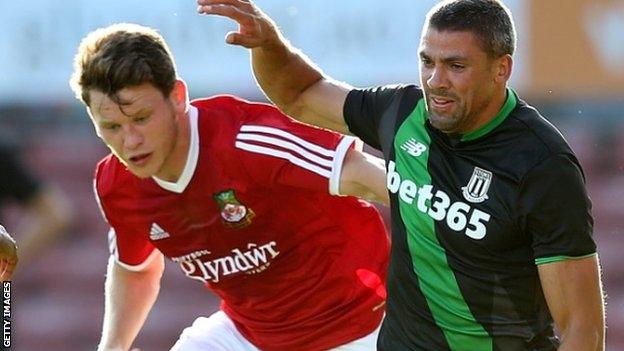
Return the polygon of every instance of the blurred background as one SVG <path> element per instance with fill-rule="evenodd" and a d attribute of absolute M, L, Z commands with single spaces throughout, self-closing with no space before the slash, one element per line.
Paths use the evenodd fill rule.
<path fill-rule="evenodd" d="M 94 350 L 99 338 L 103 309 L 103 285 L 107 256 L 107 229 L 92 194 L 92 176 L 95 163 L 108 152 L 94 132 L 83 107 L 74 99 L 67 83 L 72 70 L 72 59 L 81 38 L 95 28 L 117 22 L 134 22 L 158 28 L 173 49 L 180 75 L 189 83 L 191 97 L 228 93 L 254 100 L 265 100 L 252 79 L 247 51 L 224 44 L 223 37 L 237 26 L 223 19 L 197 16 L 194 0 L 72 0 L 68 1 L 36 0 L 28 1 L 3 1 L 0 21 L 0 143 L 18 151 L 22 163 L 42 185 L 58 190 L 70 204 L 61 199 L 52 201 L 64 205 L 63 220 L 68 223 L 54 239 L 41 239 L 43 248 L 18 269 L 13 285 L 13 350 Z M 595 234 L 603 267 L 604 286 L 607 294 L 608 350 L 624 350 L 624 209 L 620 202 L 624 195 L 624 20 L 624 0 L 505 0 L 515 17 L 519 37 L 512 86 L 560 129 L 582 161 L 594 207 Z M 276 21 L 289 39 L 334 78 L 359 86 L 418 81 L 416 48 L 425 14 L 436 0 L 396 0 L 386 4 L 370 0 L 346 1 L 256 0 Z M 135 345 L 146 351 L 168 350 L 182 330 L 200 315 L 208 315 L 218 308 L 218 301 L 197 282 L 187 279 L 169 262 L 159 298 Z M 19 226 L 29 222 L 28 201 L 19 198 L 2 201 L 1 220 L 20 243 Z"/>

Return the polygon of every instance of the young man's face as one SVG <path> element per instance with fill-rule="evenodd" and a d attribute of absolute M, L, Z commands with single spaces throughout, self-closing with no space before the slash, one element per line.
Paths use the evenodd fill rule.
<path fill-rule="evenodd" d="M 488 108 L 495 90 L 496 84 L 497 61 L 488 57 L 475 35 L 467 31 L 439 31 L 429 27 L 424 30 L 419 48 L 420 64 L 420 77 L 430 121 L 434 127 L 446 133 L 463 134 L 475 130 L 483 121 L 483 114 Z"/>
<path fill-rule="evenodd" d="M 169 97 L 165 97 L 160 91 L 150 84 L 142 85 L 124 88 L 117 93 L 121 105 L 102 92 L 93 90 L 90 93 L 90 114 L 98 135 L 118 158 L 137 177 L 144 178 L 155 176 L 162 178 L 171 173 L 174 166 L 180 164 L 182 160 L 176 160 L 176 154 L 174 150 L 180 139 L 178 121 L 179 113 L 173 92 Z"/>

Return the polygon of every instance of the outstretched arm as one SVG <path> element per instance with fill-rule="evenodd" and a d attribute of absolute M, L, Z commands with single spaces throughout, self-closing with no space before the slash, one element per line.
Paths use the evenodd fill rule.
<path fill-rule="evenodd" d="M 164 263 L 161 253 L 156 253 L 158 257 L 152 257 L 147 267 L 137 272 L 127 270 L 115 262 L 112 256 L 109 262 L 105 291 L 105 310 L 102 337 L 97 351 L 124 351 L 128 350 L 144 323 L 158 295 L 161 277 L 164 269 Z"/>
<path fill-rule="evenodd" d="M 386 174 L 383 160 L 369 154 L 351 149 L 347 152 L 343 166 L 340 181 L 340 193 L 343 195 L 350 195 L 381 203 L 385 205 L 389 205 L 389 199 L 386 187 Z"/>
<path fill-rule="evenodd" d="M 239 31 L 227 33 L 226 42 L 233 45 L 239 45 L 251 49 L 252 66 L 257 82 L 270 100 L 287 114 L 303 122 L 337 131 L 345 134 L 349 133 L 343 115 L 343 108 L 348 92 L 352 89 L 349 85 L 335 81 L 325 75 L 302 53 L 293 47 L 283 36 L 273 21 L 249 0 L 198 0 L 198 13 L 228 17 L 239 24 Z"/>

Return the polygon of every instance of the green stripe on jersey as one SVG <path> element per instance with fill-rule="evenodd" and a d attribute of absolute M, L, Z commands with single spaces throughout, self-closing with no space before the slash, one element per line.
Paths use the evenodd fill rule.
<path fill-rule="evenodd" d="M 474 131 L 464 135 L 461 139 L 461 141 L 468 141 L 476 139 L 487 134 L 501 124 L 507 117 L 516 106 L 517 104 L 517 99 L 515 93 L 511 88 L 507 88 L 507 95 L 506 100 L 500 111 L 498 113 L 493 119 L 478 129 Z"/>
<path fill-rule="evenodd" d="M 408 196 L 404 194 L 415 194 L 415 188 L 432 191 L 432 180 L 428 170 L 429 151 L 431 139 L 425 128 L 426 114 L 424 99 L 421 99 L 416 108 L 398 129 L 394 142 L 396 170 L 404 180 L 408 179 L 416 184 L 403 184 L 398 192 L 399 210 L 407 232 L 407 242 L 413 264 L 413 269 L 418 278 L 419 286 L 425 297 L 436 323 L 444 333 L 447 342 L 452 350 L 492 351 L 494 342 L 485 329 L 476 321 L 463 297 L 454 274 L 447 261 L 445 250 L 437 240 L 434 221 L 425 211 L 419 210 L 418 206 L 431 207 L 431 200 L 426 200 L 426 204 L 417 204 L 417 199 L 422 196 Z"/>
<path fill-rule="evenodd" d="M 539 265 L 567 260 L 575 260 L 582 259 L 594 256 L 597 254 L 595 253 L 591 253 L 591 254 L 580 256 L 566 256 L 564 255 L 548 257 L 539 258 L 535 259 L 535 265 Z"/>

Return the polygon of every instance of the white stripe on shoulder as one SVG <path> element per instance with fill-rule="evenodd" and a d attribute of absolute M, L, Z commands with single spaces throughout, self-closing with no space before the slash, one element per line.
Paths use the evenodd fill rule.
<path fill-rule="evenodd" d="M 311 143 L 295 135 L 280 129 L 276 128 L 258 125 L 243 125 L 240 130 L 242 132 L 259 132 L 279 136 L 290 140 L 310 150 L 325 156 L 332 157 L 333 159 L 334 150 L 324 148 L 316 144 Z"/>
<path fill-rule="evenodd" d="M 250 133 L 240 133 L 236 136 L 238 141 L 256 141 L 294 151 L 305 158 L 309 159 L 310 161 L 326 167 L 331 167 L 333 163 L 331 159 L 326 159 L 322 158 L 291 142 L 276 138 L 260 134 Z M 332 154 L 333 157 L 333 151 Z"/>
<path fill-rule="evenodd" d="M 235 145 L 237 148 L 256 153 L 268 155 L 280 158 L 285 159 L 294 164 L 329 179 L 331 175 L 331 170 L 325 169 L 300 158 L 288 152 L 273 149 L 262 146 L 247 143 L 240 141 L 236 141 Z"/>

